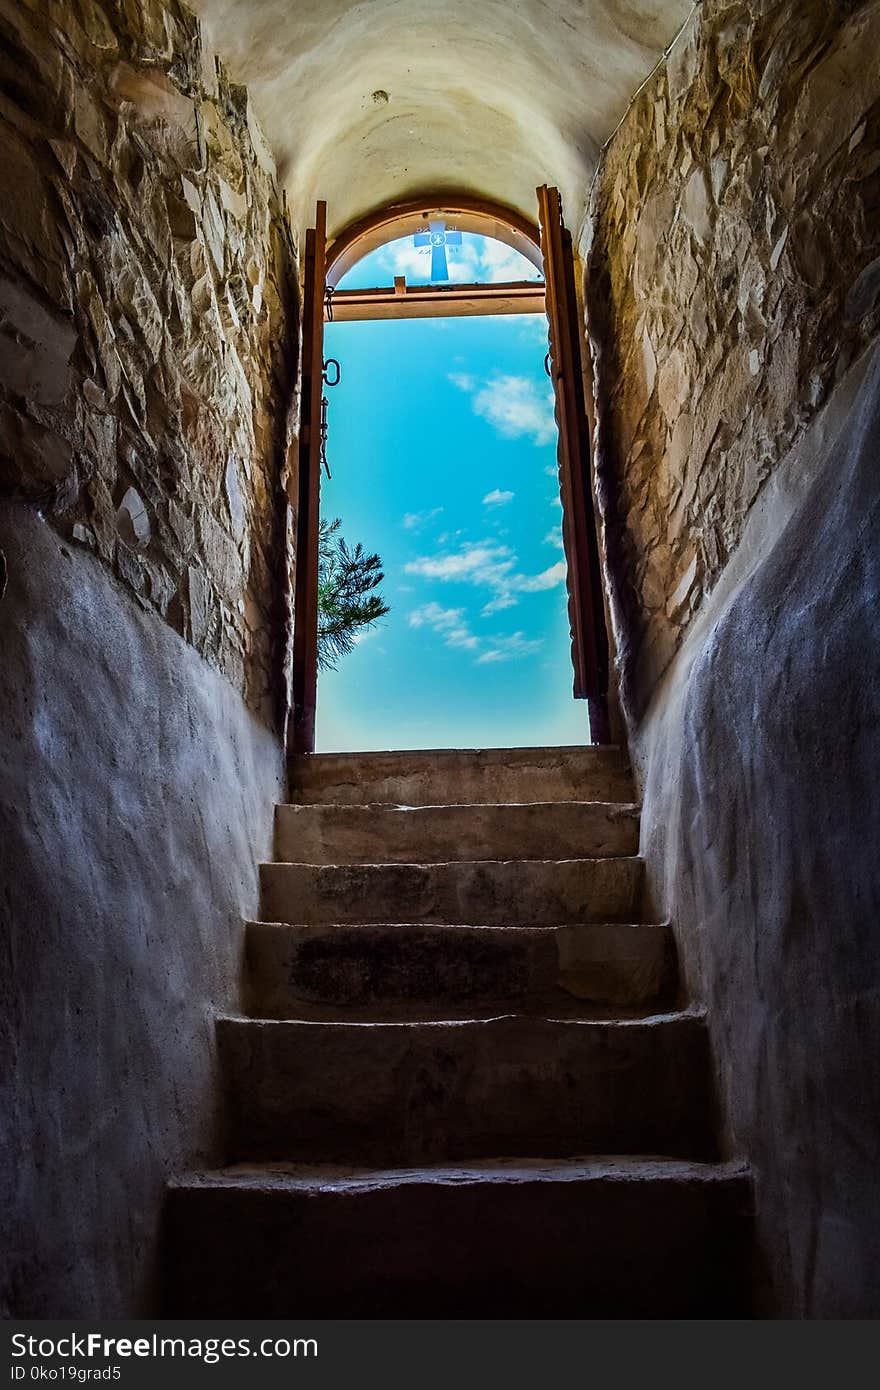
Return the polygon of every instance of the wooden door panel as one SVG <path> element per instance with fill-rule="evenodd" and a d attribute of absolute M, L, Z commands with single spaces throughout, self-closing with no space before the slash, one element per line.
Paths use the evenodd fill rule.
<path fill-rule="evenodd" d="M 574 675 L 573 696 L 590 701 L 590 719 L 594 741 L 607 741 L 608 644 L 602 587 L 602 575 L 592 488 L 589 429 L 584 398 L 580 329 L 571 237 L 563 222 L 560 197 L 556 188 L 544 186 L 538 189 L 539 218 L 546 290 L 545 298 L 558 431 L 558 460 Z"/>

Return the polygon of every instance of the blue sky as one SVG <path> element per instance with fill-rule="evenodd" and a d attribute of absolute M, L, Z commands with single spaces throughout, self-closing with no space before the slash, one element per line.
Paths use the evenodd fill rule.
<path fill-rule="evenodd" d="M 340 359 L 343 380 L 329 391 L 328 459 L 333 476 L 322 480 L 321 514 L 341 517 L 343 536 L 381 554 L 386 577 L 381 591 L 392 610 L 333 671 L 318 675 L 317 750 L 561 744 L 587 742 L 586 705 L 571 698 L 572 678 L 551 388 L 542 366 L 547 347 L 544 316 L 505 317 L 326 324 L 325 356 Z M 534 278 L 534 269 L 506 247 L 463 234 L 462 254 L 450 261 L 450 279 Z M 375 251 L 347 276 L 342 287 L 386 283 L 391 273 L 426 279 L 431 261 L 414 255 L 410 240 Z"/>
<path fill-rule="evenodd" d="M 460 245 L 447 247 L 447 263 L 450 281 L 459 283 L 476 282 L 495 283 L 518 280 L 541 281 L 542 273 L 517 251 L 502 242 L 463 231 Z M 430 281 L 431 261 L 430 251 L 415 247 L 413 237 L 405 237 L 390 242 L 363 258 L 343 277 L 338 287 L 342 289 L 361 288 L 391 284 L 395 276 L 405 275 L 410 284 L 424 284 Z"/>

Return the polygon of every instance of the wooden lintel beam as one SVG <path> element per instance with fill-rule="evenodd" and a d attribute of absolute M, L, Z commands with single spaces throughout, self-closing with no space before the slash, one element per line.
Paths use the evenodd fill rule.
<path fill-rule="evenodd" d="M 490 285 L 480 284 L 458 284 L 445 287 L 429 286 L 400 286 L 396 281 L 393 287 L 382 287 L 359 290 L 337 290 L 332 297 L 332 317 L 334 322 L 400 318 L 427 318 L 481 315 L 543 313 L 545 309 L 544 285 L 539 283 L 515 282 Z"/>

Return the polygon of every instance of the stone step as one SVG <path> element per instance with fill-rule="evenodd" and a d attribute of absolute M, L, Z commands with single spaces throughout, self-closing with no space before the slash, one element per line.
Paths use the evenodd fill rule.
<path fill-rule="evenodd" d="M 651 1159 L 603 1158 L 554 1162 L 502 1161 L 401 1171 L 352 1171 L 286 1166 L 238 1168 L 186 1177 L 171 1185 L 166 1222 L 167 1317 L 232 1318 L 749 1318 L 748 1285 L 750 1181 L 743 1167 Z"/>
<path fill-rule="evenodd" d="M 275 1159 L 395 1165 L 505 1154 L 562 1157 L 585 1152 L 651 1153 L 702 1159 L 714 1156 L 711 1134 L 707 1039 L 702 1019 L 693 1013 L 674 1013 L 633 1021 L 583 1021 L 503 1016 L 481 1021 L 372 1023 L 218 1019 L 218 1037 L 229 1107 L 231 1157 L 236 1160 Z"/>
<path fill-rule="evenodd" d="M 261 920 L 304 924 L 418 922 L 506 926 L 524 924 L 533 926 L 638 920 L 644 864 L 637 857 L 557 860 L 495 860 L 436 864 L 328 865 L 268 863 L 260 865 Z"/>
<path fill-rule="evenodd" d="M 639 847 L 639 809 L 637 805 L 605 802 L 546 802 L 519 804 L 483 804 L 406 807 L 378 804 L 358 806 L 308 805 L 278 805 L 275 814 L 275 858 L 282 862 L 338 865 L 364 863 L 424 863 L 511 858 L 550 859 L 636 855 Z"/>
<path fill-rule="evenodd" d="M 272 1019 L 322 1017 L 328 1009 L 344 1009 L 346 1018 L 452 1017 L 465 1012 L 495 1013 L 513 1008 L 534 1013 L 567 1007 L 573 1014 L 582 1002 L 638 1010 L 660 999 L 670 1000 L 675 988 L 674 950 L 668 924 L 582 924 L 544 928 L 459 926 L 423 924 L 329 924 L 306 926 L 250 921 L 246 933 L 248 1013 Z"/>
<path fill-rule="evenodd" d="M 625 753 L 618 747 L 573 746 L 547 748 L 424 750 L 299 755 L 288 761 L 291 802 L 354 805 L 381 803 L 410 806 L 455 804 L 574 801 L 633 802 L 633 782 Z"/>

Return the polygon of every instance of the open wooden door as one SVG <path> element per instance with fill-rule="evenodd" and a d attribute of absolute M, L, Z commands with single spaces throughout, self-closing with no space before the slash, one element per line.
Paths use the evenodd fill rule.
<path fill-rule="evenodd" d="M 314 751 L 317 680 L 318 562 L 321 453 L 321 407 L 324 367 L 323 348 L 326 242 L 326 202 L 317 202 L 315 227 L 306 232 L 304 270 L 300 432 L 299 436 L 292 691 L 292 714 L 288 737 L 288 751 L 294 754 Z"/>
<path fill-rule="evenodd" d="M 580 328 L 571 237 L 563 222 L 560 196 L 556 188 L 544 186 L 537 189 L 541 243 L 546 287 L 545 298 L 558 431 L 558 456 L 574 677 L 574 697 L 587 700 L 593 742 L 604 743 L 610 740 L 607 703 L 609 660 L 598 538 L 593 498 L 589 430 L 584 397 Z"/>

